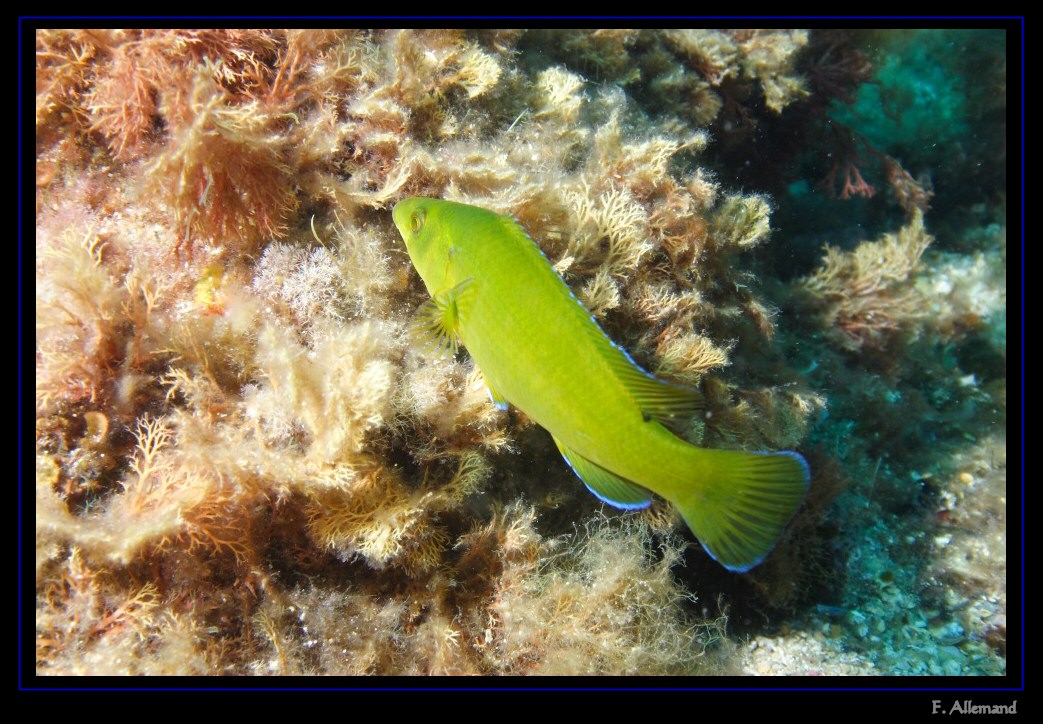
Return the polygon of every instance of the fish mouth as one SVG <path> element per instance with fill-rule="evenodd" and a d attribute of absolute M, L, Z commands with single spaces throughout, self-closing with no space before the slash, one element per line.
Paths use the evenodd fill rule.
<path fill-rule="evenodd" d="M 392 218 L 401 235 L 405 238 L 406 234 L 409 212 L 408 208 L 410 199 L 405 199 L 398 202 L 392 209 Z"/>

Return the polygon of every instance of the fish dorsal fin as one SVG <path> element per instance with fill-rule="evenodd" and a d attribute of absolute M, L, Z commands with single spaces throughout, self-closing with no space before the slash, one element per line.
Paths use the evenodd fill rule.
<path fill-rule="evenodd" d="M 595 341 L 605 353 L 613 372 L 632 396 L 645 418 L 656 420 L 676 433 L 680 434 L 689 420 L 706 408 L 701 393 L 693 389 L 657 379 L 638 365 L 624 348 L 612 341 L 600 326 L 594 316 L 560 276 L 556 273 L 564 289 L 583 312 L 589 317 L 596 335 Z M 515 218 L 504 215 L 503 220 L 506 229 L 525 238 L 546 259 L 546 255 Z"/>
<path fill-rule="evenodd" d="M 626 351 L 610 342 L 618 354 L 610 354 L 609 361 L 611 369 L 632 397 L 646 419 L 654 419 L 675 432 L 680 432 L 688 421 L 705 409 L 705 402 L 702 396 L 697 390 L 658 379 L 638 366 Z"/>
<path fill-rule="evenodd" d="M 615 507 L 628 510 L 641 509 L 649 506 L 651 502 L 650 494 L 648 490 L 607 470 L 565 446 L 560 440 L 554 438 L 557 447 L 572 469 L 594 495 L 604 502 Z"/>
<path fill-rule="evenodd" d="M 581 301 L 562 280 L 562 284 L 579 308 L 589 317 L 591 324 L 587 327 L 596 346 L 601 352 L 611 371 L 632 397 L 646 420 L 656 420 L 679 435 L 689 420 L 705 409 L 704 397 L 697 390 L 658 379 L 640 367 L 626 350 L 611 339 Z"/>
<path fill-rule="evenodd" d="M 465 314 L 473 295 L 473 280 L 469 278 L 451 288 L 438 293 L 418 308 L 412 324 L 412 330 L 426 346 L 441 355 L 455 355 L 459 347 L 458 326 L 461 314 Z"/>

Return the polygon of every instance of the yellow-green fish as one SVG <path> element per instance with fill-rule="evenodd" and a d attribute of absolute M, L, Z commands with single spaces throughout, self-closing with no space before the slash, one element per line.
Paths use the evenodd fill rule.
<path fill-rule="evenodd" d="M 394 206 L 393 219 L 432 298 L 417 313 L 421 329 L 437 344 L 455 351 L 460 340 L 483 373 L 493 402 L 502 409 L 510 402 L 551 433 L 562 455 L 589 489 L 600 499 L 618 508 L 637 509 L 650 505 L 650 490 L 672 502 L 708 553 L 728 569 L 746 572 L 765 558 L 805 496 L 810 475 L 804 459 L 797 452 L 755 453 L 698 448 L 677 436 L 668 429 L 704 408 L 698 392 L 657 379 L 640 368 L 622 348 L 613 343 L 548 262 L 542 252 L 514 219 L 473 206 L 427 198 L 408 198 Z"/>

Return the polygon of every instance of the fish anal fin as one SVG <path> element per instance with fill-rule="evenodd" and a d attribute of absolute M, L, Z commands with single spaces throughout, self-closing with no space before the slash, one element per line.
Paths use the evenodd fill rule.
<path fill-rule="evenodd" d="M 572 469 L 594 495 L 604 502 L 614 507 L 629 510 L 641 509 L 649 506 L 652 501 L 648 490 L 611 472 L 570 449 L 554 437 L 557 447 Z"/>

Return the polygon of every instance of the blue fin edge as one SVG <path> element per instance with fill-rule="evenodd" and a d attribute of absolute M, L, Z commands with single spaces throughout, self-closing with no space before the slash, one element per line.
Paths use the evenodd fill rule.
<path fill-rule="evenodd" d="M 703 544 L 701 540 L 699 542 L 705 552 L 716 562 L 727 570 L 740 573 L 745 573 L 757 566 L 772 552 L 778 543 L 778 538 L 774 545 L 766 551 L 764 555 L 749 564 L 745 566 L 734 566 L 723 563 Z M 800 454 L 794 451 L 751 451 L 751 454 L 764 455 L 777 455 L 781 454 L 789 456 L 797 460 L 801 465 L 804 472 L 804 478 L 805 492 L 810 484 L 810 468 L 805 458 Z"/>
<path fill-rule="evenodd" d="M 651 498 L 643 503 L 633 504 L 623 503 L 606 498 L 580 478 L 588 490 L 598 499 L 614 508 L 631 511 L 645 509 L 651 505 Z M 572 467 L 574 474 L 576 471 Z M 579 477 L 578 472 L 576 477 Z"/>

